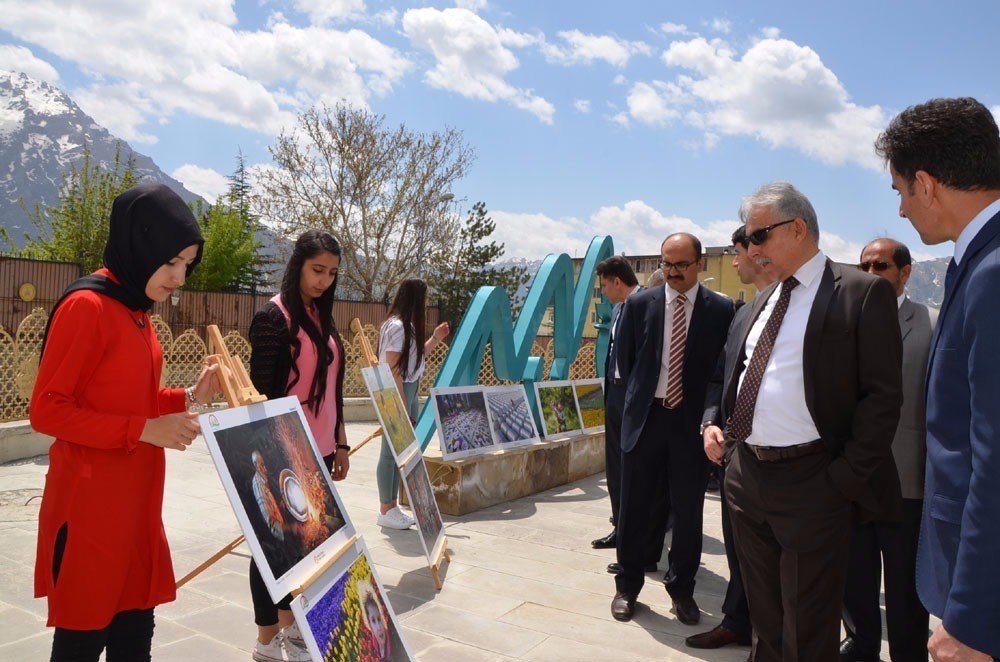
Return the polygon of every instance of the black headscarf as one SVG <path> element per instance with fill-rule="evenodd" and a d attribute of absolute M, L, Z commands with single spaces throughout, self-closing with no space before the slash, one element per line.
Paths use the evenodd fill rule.
<path fill-rule="evenodd" d="M 146 183 L 134 187 L 120 194 L 113 202 L 109 228 L 109 235 L 104 254 L 104 266 L 118 279 L 117 283 L 102 275 L 93 274 L 82 278 L 70 285 L 57 302 L 49 317 L 49 326 L 54 317 L 56 310 L 69 294 L 79 290 L 93 290 L 118 301 L 133 311 L 148 311 L 154 303 L 146 296 L 145 289 L 148 281 L 159 268 L 189 246 L 198 245 L 197 256 L 187 268 L 188 277 L 201 259 L 204 241 L 195 217 L 185 202 L 167 186 L 159 183 Z"/>

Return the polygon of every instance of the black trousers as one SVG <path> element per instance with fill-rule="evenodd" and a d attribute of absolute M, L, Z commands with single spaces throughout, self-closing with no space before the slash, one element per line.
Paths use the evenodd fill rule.
<path fill-rule="evenodd" d="M 881 648 L 882 624 L 879 606 L 879 596 L 884 564 L 886 617 L 890 655 L 893 662 L 927 662 L 927 649 L 929 617 L 916 592 L 916 557 L 923 500 L 903 499 L 903 522 L 860 522 L 856 517 L 853 524 L 849 567 L 844 602 L 843 619 L 848 636 L 854 640 L 857 652 L 877 660 Z"/>
<path fill-rule="evenodd" d="M 116 614 L 108 626 L 99 630 L 70 630 L 56 627 L 54 634 L 50 662 L 97 662 L 106 649 L 106 662 L 148 662 L 151 658 L 151 647 L 154 628 L 153 609 L 124 611 Z"/>
<path fill-rule="evenodd" d="M 832 458 L 825 451 L 793 459 L 773 462 L 759 461 L 740 443 L 726 469 L 725 484 L 737 554 L 747 597 L 754 637 L 753 658 L 756 662 L 839 662 L 840 625 L 851 533 L 851 502 L 839 492 L 825 472 Z"/>
<path fill-rule="evenodd" d="M 276 604 L 272 600 L 254 559 L 250 559 L 249 580 L 254 611 L 255 624 L 264 627 L 272 626 L 279 623 L 278 610 L 290 610 L 291 594 L 287 595 Z M 323 457 L 324 463 L 328 471 L 332 471 L 335 452 Z"/>
<path fill-rule="evenodd" d="M 725 485 L 725 470 L 721 473 L 720 488 L 721 515 L 723 539 L 730 576 L 722 608 L 724 616 L 722 626 L 738 635 L 749 637 L 752 631 L 749 610 L 732 529 L 730 510 L 727 503 Z"/>
<path fill-rule="evenodd" d="M 621 477 L 622 465 L 620 441 L 622 424 L 622 413 L 625 396 L 625 386 L 617 385 L 607 380 L 605 398 L 606 417 L 605 434 L 605 447 L 607 483 L 612 509 L 612 522 L 617 526 L 621 492 Z"/>
<path fill-rule="evenodd" d="M 668 513 L 673 513 L 673 531 L 665 580 L 668 592 L 674 597 L 692 597 L 701 556 L 704 495 L 707 479 L 707 460 L 696 431 L 685 430 L 684 406 L 670 411 L 654 404 L 650 408 L 645 425 L 636 446 L 623 456 L 621 509 L 619 515 L 617 555 L 622 570 L 616 577 L 616 590 L 638 596 L 644 582 L 643 566 L 650 562 L 651 540 L 659 537 L 661 546 L 666 529 Z"/>

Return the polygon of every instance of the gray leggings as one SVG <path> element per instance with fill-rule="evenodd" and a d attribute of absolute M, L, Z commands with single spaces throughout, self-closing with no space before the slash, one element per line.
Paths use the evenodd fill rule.
<path fill-rule="evenodd" d="M 399 476 L 394 458 L 388 441 L 383 435 L 380 455 L 377 465 L 376 475 L 380 504 L 389 504 L 397 499 L 399 488 Z M 419 400 L 418 396 L 419 382 L 403 382 L 404 402 L 411 417 L 415 419 L 419 413 Z"/>

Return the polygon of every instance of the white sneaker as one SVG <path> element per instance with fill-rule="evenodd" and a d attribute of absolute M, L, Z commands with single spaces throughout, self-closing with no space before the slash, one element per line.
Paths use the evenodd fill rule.
<path fill-rule="evenodd" d="M 401 515 L 403 519 L 409 523 L 409 526 L 412 526 L 416 524 L 415 518 L 411 515 L 398 506 L 394 509 Z"/>
<path fill-rule="evenodd" d="M 377 519 L 377 524 L 384 528 L 403 530 L 409 529 L 413 525 L 413 520 L 408 518 L 396 507 L 384 514 L 380 514 Z"/>
<path fill-rule="evenodd" d="M 294 645 L 302 649 L 306 649 L 306 644 L 303 638 L 297 623 L 293 623 L 293 624 L 282 629 L 282 633 L 286 640 L 290 641 Z"/>
<path fill-rule="evenodd" d="M 311 662 L 312 658 L 306 650 L 295 645 L 280 632 L 266 645 L 257 641 L 251 658 L 256 662 Z"/>

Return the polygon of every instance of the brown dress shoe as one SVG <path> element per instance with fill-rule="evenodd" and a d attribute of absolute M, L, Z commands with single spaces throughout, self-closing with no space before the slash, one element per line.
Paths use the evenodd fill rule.
<path fill-rule="evenodd" d="M 621 592 L 616 592 L 611 605 L 611 611 L 614 618 L 619 621 L 630 621 L 634 615 L 636 596 Z"/>
<path fill-rule="evenodd" d="M 673 610 L 677 616 L 679 621 L 686 625 L 696 625 L 700 620 L 700 610 L 693 597 L 681 597 L 673 599 Z"/>
<path fill-rule="evenodd" d="M 751 645 L 751 638 L 748 636 L 741 636 L 734 632 L 724 627 L 720 624 L 710 631 L 691 636 L 685 640 L 685 644 L 689 647 L 699 649 L 717 649 L 732 644 L 747 646 Z"/>

